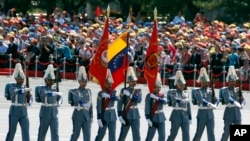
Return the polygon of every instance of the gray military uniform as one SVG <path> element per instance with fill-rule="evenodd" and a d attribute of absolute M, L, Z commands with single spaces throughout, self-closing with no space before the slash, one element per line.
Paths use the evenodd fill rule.
<path fill-rule="evenodd" d="M 77 141 L 78 138 L 80 134 L 81 129 L 82 129 L 83 135 L 83 140 L 86 141 L 90 141 L 91 139 L 91 125 L 93 117 L 92 95 L 90 89 L 83 89 L 79 87 L 80 88 L 73 89 L 69 91 L 69 97 L 68 101 L 70 105 L 75 107 L 72 117 L 73 125 L 73 133 L 72 133 L 70 141 Z"/>
<path fill-rule="evenodd" d="M 240 125 L 241 123 L 241 115 L 240 108 L 232 104 L 232 101 L 237 101 L 238 103 L 240 99 L 239 94 L 239 88 L 233 88 L 227 87 L 229 88 L 225 88 L 222 93 L 223 98 L 226 105 L 223 118 L 224 122 L 224 133 L 222 135 L 221 141 L 227 141 L 229 136 L 230 130 L 230 125 Z"/>
<path fill-rule="evenodd" d="M 23 85 L 18 85 L 15 83 L 10 86 L 9 91 L 12 105 L 11 105 L 9 113 L 9 130 L 7 134 L 6 141 L 13 141 L 14 139 L 15 134 L 18 122 L 20 123 L 22 134 L 22 140 L 25 141 L 30 141 L 29 130 L 29 122 L 26 104 L 27 104 L 26 97 L 27 93 L 25 92 L 18 92 L 18 90 L 20 91 L 24 90 L 25 86 Z"/>
<path fill-rule="evenodd" d="M 140 118 L 139 111 L 137 107 L 138 103 L 142 102 L 141 101 L 141 90 L 139 89 L 135 89 L 128 87 L 129 88 L 127 88 L 121 90 L 120 98 L 120 102 L 119 100 L 117 106 L 118 112 L 118 116 L 123 116 L 124 120 L 125 118 L 126 125 L 122 124 L 120 134 L 118 140 L 119 141 L 124 141 L 126 137 L 130 127 L 132 128 L 132 133 L 133 141 L 139 141 L 141 140 L 140 133 Z M 132 100 L 133 99 L 128 96 L 123 94 L 123 90 L 127 90 L 131 95 L 136 96 L 136 98 Z M 130 107 L 126 114 L 125 112 L 126 110 L 128 105 L 130 105 Z M 129 104 L 131 101 L 131 105 Z"/>
<path fill-rule="evenodd" d="M 163 106 L 167 104 L 167 101 L 162 102 L 164 103 L 159 102 L 159 104 L 156 110 L 154 115 L 152 117 L 151 112 L 152 110 L 156 101 L 152 97 L 151 99 L 150 94 L 147 94 L 145 101 L 145 113 L 146 119 L 150 119 L 152 121 L 153 125 L 151 128 L 149 125 L 146 140 L 146 141 L 150 141 L 154 139 L 153 138 L 155 134 L 156 128 L 158 131 L 158 140 L 160 141 L 165 140 L 165 122 L 166 118 L 163 110 Z M 166 98 L 166 95 L 163 94 L 159 97 L 167 99 Z M 156 94 L 154 95 L 158 96 L 158 94 Z"/>
<path fill-rule="evenodd" d="M 168 96 L 170 97 L 170 104 L 173 108 L 172 112 L 170 116 L 171 126 L 170 134 L 168 137 L 167 141 L 174 141 L 178 132 L 178 131 L 181 126 L 182 134 L 182 140 L 184 141 L 188 141 L 190 140 L 189 129 L 189 120 L 193 119 L 192 118 L 191 113 L 191 109 L 190 102 L 188 102 L 188 93 L 187 93 L 184 91 L 182 91 L 174 89 L 170 89 L 168 92 Z"/>
<path fill-rule="evenodd" d="M 103 138 L 106 132 L 107 127 L 109 131 L 109 141 L 115 141 L 116 139 L 116 121 L 117 119 L 114 105 L 116 100 L 117 102 L 119 99 L 120 98 L 116 98 L 115 100 L 110 100 L 106 108 L 104 110 L 103 104 L 104 106 L 105 101 L 107 98 L 102 97 L 102 92 L 101 90 L 98 94 L 97 101 L 97 118 L 102 120 L 103 126 L 104 127 L 99 127 L 97 137 L 96 135 L 95 141 L 101 141 Z M 104 91 L 104 93 L 109 94 L 111 93 L 108 91 Z M 113 91 L 112 95 L 115 95 L 116 91 Z"/>
<path fill-rule="evenodd" d="M 201 88 L 197 90 L 195 94 L 195 97 L 197 101 L 197 103 L 199 107 L 197 117 L 197 127 L 195 135 L 193 139 L 193 141 L 200 141 L 204 130 L 205 126 L 207 127 L 207 133 L 208 141 L 215 141 L 214 129 L 215 125 L 214 120 L 214 116 L 213 109 L 210 107 L 209 106 L 207 102 L 213 103 L 212 102 L 212 91 L 207 88 Z"/>
<path fill-rule="evenodd" d="M 46 134 L 49 127 L 50 127 L 51 135 L 51 141 L 59 141 L 58 128 L 58 108 L 59 104 L 58 103 L 58 99 L 62 97 L 58 95 L 49 95 L 49 93 L 52 93 L 56 91 L 56 89 L 48 87 L 49 86 L 41 86 L 38 91 L 38 93 L 36 99 L 42 103 L 42 105 L 40 109 L 40 113 L 39 115 L 40 119 L 40 123 L 38 137 L 38 141 L 45 141 Z"/>

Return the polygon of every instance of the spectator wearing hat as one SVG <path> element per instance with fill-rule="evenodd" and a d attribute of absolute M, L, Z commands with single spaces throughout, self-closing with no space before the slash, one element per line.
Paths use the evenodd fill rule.
<path fill-rule="evenodd" d="M 43 63 L 48 63 L 50 61 L 51 57 L 50 58 L 51 54 L 55 53 L 54 52 L 54 48 L 52 44 L 48 43 L 47 36 L 46 36 L 42 37 L 42 38 L 39 43 L 39 47 L 40 53 L 39 61 Z M 42 70 L 46 69 L 46 65 L 42 64 L 39 63 L 38 66 L 38 70 Z"/>
<path fill-rule="evenodd" d="M 12 58 L 14 59 L 18 59 L 19 58 L 18 49 L 17 50 L 18 46 L 14 43 L 15 38 L 14 35 L 9 35 L 8 39 L 9 37 L 9 42 L 11 43 L 8 44 L 8 48 L 6 52 L 6 55 L 12 54 Z"/>
<path fill-rule="evenodd" d="M 91 58 L 92 60 L 93 54 L 93 50 L 90 43 L 88 42 L 86 42 L 83 47 L 79 50 L 79 55 L 82 59 L 81 61 L 80 59 L 80 64 L 86 67 L 89 65 Z"/>
<path fill-rule="evenodd" d="M 231 53 L 229 54 L 227 58 L 228 60 L 228 68 L 230 66 L 234 66 L 235 68 L 239 68 L 239 57 L 236 51 L 238 50 L 234 47 L 231 48 Z"/>
<path fill-rule="evenodd" d="M 181 64 L 183 69 L 189 69 L 189 67 L 191 56 L 192 55 L 190 51 L 189 52 L 190 47 L 186 45 L 183 47 L 182 55 L 180 61 Z"/>
<path fill-rule="evenodd" d="M 220 50 L 220 48 L 217 44 L 215 47 L 215 52 L 211 54 L 211 60 L 210 62 L 212 63 L 210 63 L 213 75 L 214 74 L 220 74 L 222 72 L 223 68 L 223 62 L 222 64 L 223 55 Z M 222 74 L 221 76 L 223 76 Z"/>
<path fill-rule="evenodd" d="M 34 69 L 35 64 L 34 66 L 34 64 L 36 59 L 37 58 L 35 57 L 40 55 L 40 51 L 37 45 L 38 41 L 37 39 L 33 39 L 30 44 L 27 48 L 26 61 L 29 65 L 28 64 L 28 69 Z"/>
<path fill-rule="evenodd" d="M 8 48 L 6 48 L 8 47 L 3 44 L 3 40 L 0 39 L 0 61 L 4 61 L 3 62 L 7 61 L 7 57 L 6 54 Z M 0 67 L 6 67 L 7 63 L 2 63 L 1 62 Z"/>

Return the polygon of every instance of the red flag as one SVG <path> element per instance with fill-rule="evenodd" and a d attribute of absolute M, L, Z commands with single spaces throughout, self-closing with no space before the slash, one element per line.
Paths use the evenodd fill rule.
<path fill-rule="evenodd" d="M 113 90 L 120 84 L 125 81 L 125 73 L 129 63 L 128 62 L 127 51 L 128 53 L 127 40 L 128 32 L 124 32 L 109 46 L 108 51 L 108 67 L 111 71 L 114 82 L 111 89 Z"/>
<path fill-rule="evenodd" d="M 101 13 L 100 5 L 99 7 L 98 5 L 95 12 L 97 17 L 100 17 Z"/>
<path fill-rule="evenodd" d="M 103 90 L 104 90 L 104 86 L 106 78 L 107 70 L 108 63 L 107 56 L 107 52 L 109 41 L 109 29 L 108 31 L 109 23 L 109 19 L 107 18 L 106 20 L 104 29 L 102 38 L 101 39 L 95 55 L 94 56 L 92 62 L 91 60 L 89 71 L 93 77 L 94 76 L 97 79 L 102 89 Z"/>
<path fill-rule="evenodd" d="M 156 80 L 158 71 L 158 43 L 157 38 L 158 40 L 157 25 L 156 20 L 154 20 L 154 25 L 150 41 L 149 46 L 147 50 L 145 61 L 144 68 L 144 77 L 146 78 L 148 85 L 148 87 L 151 94 L 153 92 Z"/>

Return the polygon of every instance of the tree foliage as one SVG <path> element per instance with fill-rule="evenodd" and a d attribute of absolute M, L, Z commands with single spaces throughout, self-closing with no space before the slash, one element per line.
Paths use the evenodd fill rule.
<path fill-rule="evenodd" d="M 33 8 L 40 8 L 45 10 L 48 14 L 52 13 L 55 7 L 57 6 L 64 10 L 68 11 L 71 15 L 80 12 L 79 9 L 85 9 L 86 3 L 90 3 L 92 6 L 92 11 L 94 12 L 97 5 L 101 6 L 102 8 L 106 8 L 109 3 L 113 2 L 120 3 L 120 8 L 122 13 L 121 17 L 126 18 L 130 9 L 132 8 L 135 17 L 149 16 L 153 17 L 153 8 L 157 7 L 159 16 L 164 16 L 168 15 L 170 20 L 177 14 L 179 10 L 184 11 L 184 15 L 187 20 L 192 20 L 197 12 L 201 10 L 208 14 L 212 13 L 214 18 L 228 22 L 242 22 L 250 20 L 250 0 L 166 0 L 106 0 L 4 0 L 4 8 L 5 12 L 14 7 L 15 7 L 18 12 L 26 13 L 29 10 Z M 31 5 L 31 1 L 39 1 L 39 6 L 35 7 Z"/>

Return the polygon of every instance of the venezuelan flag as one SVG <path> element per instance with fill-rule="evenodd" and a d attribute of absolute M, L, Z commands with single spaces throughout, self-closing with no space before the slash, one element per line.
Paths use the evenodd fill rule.
<path fill-rule="evenodd" d="M 128 67 L 128 62 L 127 51 L 128 53 L 127 44 L 127 39 L 128 33 L 127 31 L 123 33 L 109 46 L 108 51 L 108 67 L 111 71 L 114 82 L 112 86 L 112 90 L 113 90 L 120 84 L 125 81 L 125 74 L 126 70 Z"/>

